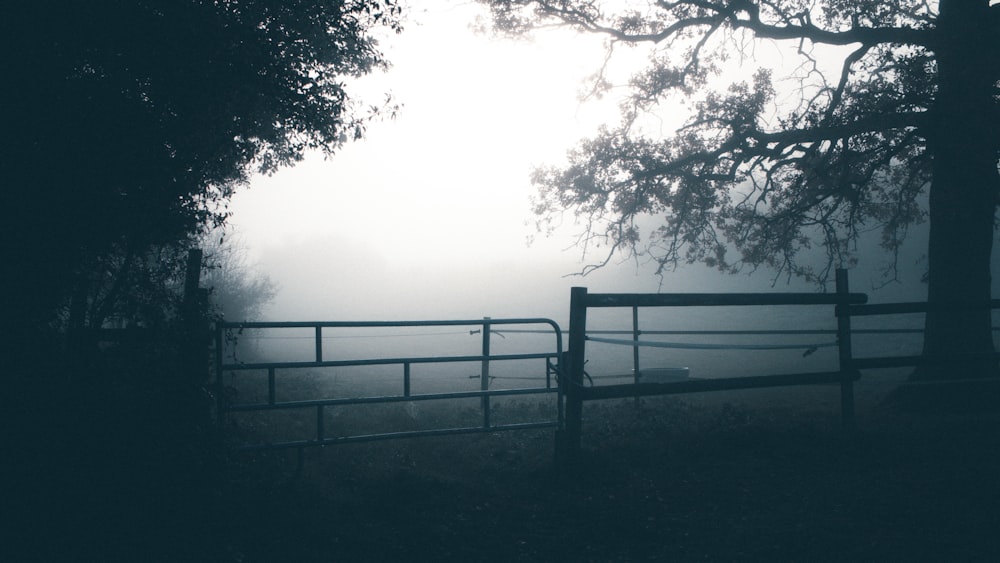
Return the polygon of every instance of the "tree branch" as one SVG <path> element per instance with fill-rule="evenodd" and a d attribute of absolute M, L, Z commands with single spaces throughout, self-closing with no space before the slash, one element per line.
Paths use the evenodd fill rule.
<path fill-rule="evenodd" d="M 904 44 L 917 45 L 933 48 L 935 41 L 932 28 L 919 28 L 902 26 L 868 27 L 855 24 L 849 29 L 837 31 L 827 30 L 813 24 L 807 13 L 792 18 L 777 6 L 768 4 L 785 24 L 780 26 L 761 20 L 759 5 L 749 0 L 732 0 L 728 2 L 701 0 L 679 0 L 674 2 L 662 3 L 661 7 L 679 14 L 688 9 L 700 10 L 703 15 L 682 17 L 678 15 L 677 20 L 658 31 L 649 33 L 631 33 L 615 27 L 599 23 L 597 9 L 591 4 L 586 5 L 591 9 L 590 14 L 562 3 L 537 2 L 540 14 L 558 19 L 577 26 L 586 31 L 606 34 L 619 40 L 632 43 L 649 42 L 658 43 L 677 35 L 688 29 L 707 26 L 712 27 L 727 23 L 735 29 L 747 29 L 760 38 L 780 40 L 797 40 L 806 39 L 814 43 L 843 46 L 858 43 L 869 46 L 881 44 Z"/>

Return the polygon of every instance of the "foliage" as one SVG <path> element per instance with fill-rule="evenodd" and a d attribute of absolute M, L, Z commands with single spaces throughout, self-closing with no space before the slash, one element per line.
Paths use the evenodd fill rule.
<path fill-rule="evenodd" d="M 202 247 L 205 251 L 206 271 L 202 281 L 203 286 L 209 288 L 209 300 L 214 314 L 227 321 L 254 321 L 261 320 L 262 308 L 273 299 L 277 291 L 277 285 L 267 274 L 260 271 L 257 266 L 249 262 L 246 247 L 237 239 L 222 237 L 215 238 L 215 233 L 209 233 L 203 240 Z"/>
<path fill-rule="evenodd" d="M 260 318 L 261 310 L 276 294 L 276 286 L 271 279 L 248 262 L 245 247 L 233 239 L 219 236 L 220 230 L 213 230 L 202 236 L 164 245 L 155 245 L 138 252 L 129 247 L 115 246 L 103 254 L 87 257 L 71 298 L 61 310 L 57 326 L 61 328 L 125 328 L 130 327 L 163 328 L 176 318 L 183 300 L 188 251 L 193 246 L 201 248 L 204 254 L 201 266 L 200 286 L 208 289 L 210 310 L 205 313 L 231 320 L 256 320 Z"/>
<path fill-rule="evenodd" d="M 73 286 L 119 256 L 143 256 L 148 248 L 167 247 L 227 218 L 227 199 L 252 171 L 270 172 L 301 159 L 306 150 L 335 151 L 344 141 L 362 136 L 367 122 L 389 106 L 363 109 L 349 97 L 344 81 L 386 66 L 373 32 L 380 27 L 399 32 L 400 7 L 392 0 L 323 1 L 319 0 L 185 0 L 181 1 L 119 0 L 110 2 L 27 2 L 8 7 L 0 27 L 6 84 L 1 105 L 5 126 L 0 173 L 6 183 L 2 202 L 6 263 L 19 273 L 17 289 L 32 297 L 20 301 L 16 316 L 44 324 L 62 304 Z"/>
<path fill-rule="evenodd" d="M 82 256 L 70 299 L 61 307 L 55 329 L 77 329 L 124 328 L 128 327 L 163 328 L 175 318 L 183 297 L 183 287 L 186 265 L 187 239 L 174 244 L 155 245 L 137 250 L 127 243 L 112 245 L 102 253 L 88 253 Z"/>
<path fill-rule="evenodd" d="M 949 186 L 951 172 L 941 165 L 978 170 L 978 175 L 962 180 L 983 196 L 959 196 L 958 207 L 995 206 L 997 190 L 998 98 L 997 32 L 1000 28 L 1000 9 L 986 0 L 824 1 L 686 0 L 631 2 L 484 0 L 491 10 L 495 30 L 516 36 L 544 26 L 565 26 L 606 36 L 610 56 L 616 46 L 646 47 L 650 56 L 647 67 L 630 78 L 620 125 L 604 128 L 570 152 L 568 165 L 536 170 L 538 224 L 544 229 L 570 210 L 585 223 L 582 242 L 607 245 L 609 258 L 617 252 L 650 254 L 663 269 L 698 260 L 727 272 L 766 264 L 782 272 L 824 282 L 833 265 L 850 264 L 858 237 L 866 230 L 881 229 L 881 245 L 894 256 L 912 224 L 928 219 L 927 192 L 933 181 L 942 184 L 941 192 L 963 193 Z M 662 137 L 658 119 L 681 108 L 678 99 L 691 110 L 673 136 Z M 781 64 L 759 60 L 751 76 L 755 53 L 779 47 Z M 816 243 L 826 251 L 825 265 L 816 266 L 802 257 Z M 592 89 L 599 93 L 611 87 L 602 68 Z M 640 229 L 651 215 L 660 218 L 660 227 L 646 233 Z M 724 86 L 731 74 L 750 76 Z M 950 221 L 931 212 L 931 222 Z M 931 255 L 931 269 L 941 262 Z"/>

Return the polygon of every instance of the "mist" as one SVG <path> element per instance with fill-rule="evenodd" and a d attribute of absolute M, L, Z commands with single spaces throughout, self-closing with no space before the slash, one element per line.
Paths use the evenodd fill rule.
<path fill-rule="evenodd" d="M 411 28 L 382 42 L 394 66 L 387 74 L 364 78 L 352 87 L 370 96 L 390 91 L 403 106 L 395 120 L 372 123 L 364 140 L 349 144 L 330 160 L 314 155 L 271 176 L 257 177 L 231 201 L 232 223 L 260 268 L 280 286 L 278 296 L 264 311 L 265 320 L 308 320 L 441 319 L 542 315 L 566 323 L 570 287 L 580 285 L 596 292 L 650 292 L 819 291 L 818 285 L 783 277 L 765 268 L 730 276 L 697 264 L 666 271 L 661 279 L 647 258 L 614 257 L 608 265 L 584 277 L 575 274 L 606 257 L 606 248 L 573 245 L 582 228 L 569 213 L 548 238 L 535 228 L 532 199 L 536 194 L 530 179 L 534 167 L 563 163 L 566 150 L 605 124 L 619 119 L 614 91 L 599 99 L 581 99 L 580 82 L 604 60 L 601 38 L 560 31 L 542 34 L 531 42 L 511 42 L 474 33 L 467 24 L 475 19 L 476 6 L 437 6 L 415 14 Z M 879 247 L 879 231 L 864 233 L 858 246 L 859 264 L 851 270 L 852 290 L 869 293 L 871 301 L 920 300 L 927 295 L 921 278 L 926 270 L 927 225 L 916 225 L 900 252 L 898 282 L 883 279 L 889 258 Z M 637 54 L 608 71 L 623 80 L 645 60 Z M 822 269 L 825 258 L 817 247 L 809 262 Z M 654 216 L 643 226 L 646 233 L 660 224 Z"/>
<path fill-rule="evenodd" d="M 586 264 L 579 249 L 560 250 L 553 243 L 567 244 L 571 239 L 547 240 L 542 248 L 524 245 L 496 258 L 488 252 L 472 253 L 466 258 L 430 251 L 418 260 L 385 255 L 377 246 L 363 240 L 344 237 L 325 237 L 271 245 L 254 249 L 259 268 L 279 284 L 278 296 L 265 308 L 263 320 L 382 320 L 544 316 L 566 321 L 570 287 L 585 286 L 594 292 L 737 292 L 760 291 L 820 291 L 819 285 L 761 269 L 753 273 L 725 274 L 699 264 L 685 265 L 657 277 L 655 265 L 644 258 L 619 258 L 588 275 L 578 275 Z M 884 271 L 889 257 L 876 250 L 862 255 L 857 267 L 851 269 L 852 290 L 868 293 L 872 302 L 920 300 L 926 296 L 926 286 L 920 279 L 926 264 L 922 259 L 926 229 L 917 229 L 900 253 L 898 280 L 885 280 Z"/>

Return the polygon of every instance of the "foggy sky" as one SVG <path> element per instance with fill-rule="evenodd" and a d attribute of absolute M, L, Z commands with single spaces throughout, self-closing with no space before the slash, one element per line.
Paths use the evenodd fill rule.
<path fill-rule="evenodd" d="M 538 237 L 532 224 L 530 172 L 534 165 L 558 164 L 567 149 L 602 123 L 618 119 L 613 99 L 582 104 L 578 99 L 581 80 L 601 63 L 600 39 L 563 33 L 532 43 L 492 40 L 468 30 L 477 7 L 434 4 L 401 34 L 383 44 L 395 68 L 388 74 L 358 85 L 363 93 L 391 92 L 405 105 L 397 121 L 373 124 L 366 140 L 349 145 L 332 159 L 310 158 L 293 168 L 257 180 L 233 200 L 233 225 L 262 269 L 280 286 L 276 300 L 264 311 L 268 320 L 372 320 L 544 316 L 566 321 L 570 287 L 580 284 L 598 292 L 713 291 L 815 291 L 816 285 L 782 279 L 772 288 L 773 272 L 730 276 L 696 264 L 657 278 L 651 265 L 622 259 L 585 278 L 568 275 L 603 257 L 604 249 L 593 249 L 585 259 L 572 243 L 578 228 L 569 216 L 553 238 Z M 918 262 L 926 247 L 926 225 L 914 229 L 901 256 L 902 281 L 874 291 L 881 282 L 878 270 L 888 258 L 875 248 L 851 274 L 852 291 L 869 292 L 873 301 L 924 299 L 926 289 L 919 279 L 927 264 Z M 862 248 L 876 247 L 879 233 L 869 233 Z"/>

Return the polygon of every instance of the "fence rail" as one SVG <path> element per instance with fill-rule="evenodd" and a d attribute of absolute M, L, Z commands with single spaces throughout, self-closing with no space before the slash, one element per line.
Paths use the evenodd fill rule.
<path fill-rule="evenodd" d="M 1000 353 L 968 353 L 930 354 L 850 358 L 855 369 L 875 369 L 901 367 L 936 366 L 966 361 L 1000 360 Z M 953 311 L 957 308 L 967 310 L 1000 309 L 1000 299 L 994 299 L 984 303 L 965 303 L 958 305 L 950 304 L 945 307 L 932 305 L 926 302 L 908 302 L 873 304 L 851 304 L 836 310 L 838 317 L 853 317 L 927 313 L 943 307 Z M 999 327 L 990 327 L 993 332 L 1000 331 Z M 912 329 L 912 332 L 922 333 L 923 329 Z M 897 329 L 892 332 L 903 332 Z M 852 331 L 856 334 L 861 331 Z"/>

